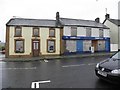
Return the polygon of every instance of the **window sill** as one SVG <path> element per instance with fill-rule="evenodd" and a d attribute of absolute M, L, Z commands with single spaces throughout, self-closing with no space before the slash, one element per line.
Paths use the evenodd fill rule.
<path fill-rule="evenodd" d="M 21 36 L 13 36 L 16 37 L 23 37 Z"/>
<path fill-rule="evenodd" d="M 15 53 L 24 53 L 24 50 L 23 52 L 15 51 Z"/>
<path fill-rule="evenodd" d="M 31 36 L 34 37 L 41 37 L 39 36 Z"/>
<path fill-rule="evenodd" d="M 53 52 L 46 51 L 48 52 L 46 53 L 55 53 L 55 51 Z"/>

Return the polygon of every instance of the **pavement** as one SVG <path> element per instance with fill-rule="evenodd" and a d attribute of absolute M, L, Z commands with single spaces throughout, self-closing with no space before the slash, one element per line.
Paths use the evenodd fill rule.
<path fill-rule="evenodd" d="M 105 53 L 107 52 L 100 52 L 98 53 L 91 53 L 77 54 L 67 55 L 53 56 L 41 56 L 37 57 L 25 58 L 5 58 L 5 56 L 1 57 L 0 56 L 0 61 L 9 62 L 25 62 L 34 61 L 45 60 L 49 60 L 62 59 L 66 59 L 79 58 L 90 57 L 103 56 L 107 55 L 110 56 L 114 54 L 116 52 Z"/>

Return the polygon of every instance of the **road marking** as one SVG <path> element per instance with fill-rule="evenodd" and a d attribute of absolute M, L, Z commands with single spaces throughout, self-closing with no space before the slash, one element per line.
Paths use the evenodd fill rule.
<path fill-rule="evenodd" d="M 79 65 L 71 65 L 61 66 L 65 68 L 68 67 L 75 67 L 84 66 L 86 64 L 81 64 Z"/>
<path fill-rule="evenodd" d="M 46 81 L 39 81 L 39 83 L 48 83 L 52 81 L 48 80 Z"/>
<path fill-rule="evenodd" d="M 46 83 L 50 83 L 52 81 L 48 80 L 47 81 L 43 81 L 33 82 L 32 81 L 31 88 L 40 88 L 40 84 Z"/>
<path fill-rule="evenodd" d="M 32 69 L 30 70 L 38 68 L 36 67 L 32 67 L 30 68 L 0 68 L 0 69 L 4 70 L 2 69 L 7 70 L 5 69 L 10 70 L 28 70 Z"/>
<path fill-rule="evenodd" d="M 97 63 L 90 63 L 87 65 L 95 65 Z"/>
<path fill-rule="evenodd" d="M 88 65 L 91 66 L 97 64 L 95 63 L 88 63 L 90 64 L 85 64 L 73 65 L 68 65 L 62 66 L 63 68 L 70 67 L 76 67 Z"/>

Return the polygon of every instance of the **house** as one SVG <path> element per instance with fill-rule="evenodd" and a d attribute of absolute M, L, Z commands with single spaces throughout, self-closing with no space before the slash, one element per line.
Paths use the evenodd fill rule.
<path fill-rule="evenodd" d="M 99 18 L 96 18 L 95 21 L 89 20 L 76 19 L 66 18 L 60 18 L 59 13 L 58 14 L 59 20 L 58 20 L 63 27 L 63 33 L 62 40 L 64 49 L 62 49 L 62 50 L 64 54 L 77 53 L 91 52 L 91 47 L 94 47 L 94 51 L 97 52 L 106 51 L 104 52 L 109 52 L 110 50 L 110 41 L 109 28 L 104 25 L 105 24 L 100 23 L 100 22 Z"/>
<path fill-rule="evenodd" d="M 11 18 L 6 25 L 6 57 L 33 57 L 47 55 L 60 55 L 61 53 L 61 46 L 62 32 L 61 27 L 57 26 L 56 21 L 57 20 L 40 19 L 34 19 L 16 18 Z"/>
<path fill-rule="evenodd" d="M 56 15 L 56 20 L 42 19 L 32 19 L 18 18 L 14 18 L 10 19 L 6 25 L 6 57 L 31 57 L 49 55 L 59 55 L 64 54 L 79 53 L 90 52 L 92 47 L 94 48 L 94 51 L 98 52 L 102 51 L 109 52 L 110 50 L 110 43 L 109 28 L 107 27 L 103 24 L 99 22 L 99 18 L 96 18 L 95 21 L 89 20 L 75 19 L 65 18 L 61 18 L 59 14 L 59 12 L 57 12 Z"/>
<path fill-rule="evenodd" d="M 118 37 L 119 33 L 118 35 L 118 30 L 120 30 L 120 20 L 118 19 L 111 19 L 109 14 L 107 14 L 105 15 L 105 19 L 103 23 L 103 24 L 110 28 L 110 36 L 111 40 L 110 41 L 111 51 L 118 51 Z"/>
<path fill-rule="evenodd" d="M 5 43 L 0 41 L 0 53 L 5 53 Z"/>

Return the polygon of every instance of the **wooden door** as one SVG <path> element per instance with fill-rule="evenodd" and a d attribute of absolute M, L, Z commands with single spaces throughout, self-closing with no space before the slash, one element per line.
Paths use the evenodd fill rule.
<path fill-rule="evenodd" d="M 98 51 L 98 42 L 97 44 L 98 41 L 97 40 L 93 40 L 92 43 L 93 48 L 94 46 L 94 51 Z"/>
<path fill-rule="evenodd" d="M 39 56 L 40 50 L 40 41 L 38 40 L 32 40 L 32 52 L 34 57 L 35 57 Z"/>

